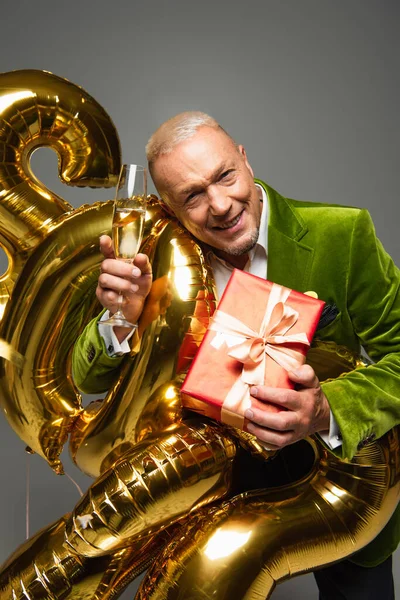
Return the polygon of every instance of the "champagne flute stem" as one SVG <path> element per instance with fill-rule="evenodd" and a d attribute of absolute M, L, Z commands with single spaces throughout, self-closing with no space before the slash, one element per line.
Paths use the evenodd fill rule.
<path fill-rule="evenodd" d="M 123 295 L 120 291 L 119 294 L 117 304 L 117 313 L 120 314 L 122 313 L 123 297 Z"/>

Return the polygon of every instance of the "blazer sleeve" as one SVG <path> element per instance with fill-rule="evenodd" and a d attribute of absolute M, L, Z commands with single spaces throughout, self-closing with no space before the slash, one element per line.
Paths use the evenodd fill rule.
<path fill-rule="evenodd" d="M 400 272 L 377 238 L 369 213 L 365 210 L 360 210 L 353 227 L 347 279 L 347 309 L 355 332 L 370 358 L 375 361 L 372 365 L 358 369 L 321 385 L 327 398 L 334 416 L 339 426 L 343 441 L 342 456 L 349 459 L 368 442 L 380 437 L 400 422 Z"/>
<path fill-rule="evenodd" d="M 110 357 L 107 353 L 104 341 L 98 330 L 98 322 L 103 312 L 87 325 L 75 344 L 72 355 L 72 371 L 73 379 L 76 385 L 82 392 L 89 393 L 101 393 L 109 389 L 118 377 L 121 364 L 125 356 Z"/>

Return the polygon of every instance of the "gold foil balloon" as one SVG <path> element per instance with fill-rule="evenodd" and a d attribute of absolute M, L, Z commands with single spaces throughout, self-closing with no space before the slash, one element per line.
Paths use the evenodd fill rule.
<path fill-rule="evenodd" d="M 0 577 L 0 600 L 105 600 L 117 597 L 130 580 L 154 562 L 137 598 L 157 600 L 200 598 L 257 600 L 268 597 L 277 581 L 348 556 L 366 544 L 383 528 L 396 506 L 400 495 L 399 432 L 395 430 L 361 450 L 351 462 L 344 462 L 325 450 L 318 438 L 301 442 L 311 456 L 308 471 L 297 474 L 286 486 L 260 477 L 259 482 L 274 489 L 253 491 L 243 489 L 246 473 L 240 469 L 240 459 L 252 452 L 255 471 L 274 459 L 252 436 L 182 410 L 179 388 L 216 306 L 213 274 L 199 246 L 177 222 L 166 218 L 155 199 L 149 202 L 143 247 L 153 263 L 154 281 L 140 321 L 135 352 L 126 357 L 106 398 L 83 409 L 71 379 L 69 354 L 78 334 L 99 308 L 94 298 L 100 260 L 97 237 L 110 229 L 112 202 L 74 209 L 42 187 L 29 170 L 29 157 L 34 148 L 46 143 L 60 154 L 60 177 L 69 184 L 112 185 L 119 167 L 119 146 L 116 132 L 104 111 L 81 89 L 50 74 L 28 71 L 0 75 L 1 157 L 0 184 L 1 242 L 10 260 L 9 268 L 0 282 L 2 297 L 0 399 L 5 414 L 20 437 L 60 472 L 59 453 L 69 432 L 71 452 L 80 469 L 98 478 L 72 512 L 24 543 L 3 567 Z M 355 356 L 331 344 L 315 344 L 308 357 L 322 380 L 359 366 Z"/>
<path fill-rule="evenodd" d="M 202 509 L 181 527 L 149 571 L 137 595 L 137 600 L 213 599 L 218 600 L 258 600 L 269 598 L 276 584 L 280 581 L 344 558 L 373 539 L 388 520 L 399 501 L 400 465 L 399 427 L 380 440 L 359 452 L 351 463 L 345 463 L 326 451 L 318 440 L 309 440 L 314 456 L 309 472 L 294 484 L 265 491 L 259 490 L 240 495 L 213 509 Z"/>
<path fill-rule="evenodd" d="M 72 555 L 68 548 L 63 545 L 67 515 L 56 523 L 44 529 L 20 546 L 2 567 L 2 574 L 0 584 L 0 597 L 4 600 L 8 598 L 24 600 L 31 599 L 58 598 L 80 600 L 105 600 L 117 598 L 129 582 L 145 570 L 171 538 L 174 530 L 162 533 L 123 550 L 97 559 L 87 559 Z"/>
<path fill-rule="evenodd" d="M 133 578 L 154 562 L 137 595 L 140 600 L 163 600 L 201 598 L 257 600 L 269 597 L 277 583 L 281 580 L 319 567 L 350 555 L 374 538 L 384 526 L 398 503 L 400 492 L 400 457 L 399 428 L 367 446 L 349 462 L 342 461 L 325 449 L 317 437 L 300 442 L 310 449 L 308 470 L 292 484 L 235 495 L 230 465 L 236 460 L 233 446 L 229 446 L 229 428 L 197 420 L 184 424 L 153 442 L 140 444 L 100 477 L 78 504 L 72 515 L 68 515 L 27 542 L 11 557 L 0 575 L 0 595 L 3 600 L 23 600 L 106 599 L 117 596 Z M 341 349 L 337 349 L 335 363 L 347 366 Z M 218 503 L 225 490 L 226 500 Z"/>
<path fill-rule="evenodd" d="M 201 311 L 205 330 L 216 303 L 213 291 L 213 278 L 197 245 L 176 221 L 164 219 L 157 204 L 149 203 L 148 216 L 155 225 L 143 243 L 142 250 L 148 254 L 153 266 L 153 285 L 139 323 L 141 343 L 139 352 L 133 359 L 125 359 L 120 376 L 111 388 L 108 395 L 94 413 L 83 412 L 77 420 L 71 436 L 71 453 L 79 468 L 93 476 L 98 476 L 120 456 L 133 449 L 138 443 L 150 438 L 155 439 L 181 425 L 182 412 L 179 393 L 180 384 L 202 337 L 192 331 L 199 320 L 193 316 Z M 197 295 L 200 289 L 202 293 L 200 300 Z"/>
<path fill-rule="evenodd" d="M 15 431 L 31 449 L 45 457 L 57 472 L 63 470 L 58 457 L 74 420 L 81 411 L 80 398 L 68 374 L 68 355 L 80 325 L 95 304 L 92 292 L 97 277 L 92 268 L 99 263 L 98 234 L 110 230 L 111 205 L 103 204 L 82 207 L 76 211 L 66 202 L 48 190 L 34 176 L 30 167 L 30 157 L 33 151 L 42 146 L 50 146 L 59 155 L 59 177 L 69 185 L 107 187 L 115 185 L 120 165 L 119 140 L 113 123 L 102 107 L 81 88 L 52 74 L 39 71 L 17 71 L 0 75 L 0 242 L 9 260 L 7 272 L 0 278 L 0 336 L 3 346 L 0 368 L 0 401 L 4 414 Z"/>

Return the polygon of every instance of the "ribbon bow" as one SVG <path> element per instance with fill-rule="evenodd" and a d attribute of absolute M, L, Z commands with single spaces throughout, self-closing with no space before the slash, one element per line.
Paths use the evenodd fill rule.
<path fill-rule="evenodd" d="M 299 343 L 309 347 L 310 343 L 305 332 L 294 334 L 287 334 L 297 321 L 299 315 L 297 311 L 285 303 L 291 291 L 277 284 L 272 284 L 264 317 L 259 332 L 255 331 L 236 318 L 220 310 L 216 311 L 210 329 L 218 333 L 210 344 L 217 348 L 226 343 L 230 349 L 228 355 L 244 364 L 240 379 L 233 385 L 224 402 L 221 415 L 223 421 L 238 427 L 243 427 L 244 419 L 237 414 L 243 415 L 245 410 L 251 405 L 249 386 L 254 385 L 264 385 L 266 365 L 266 355 L 270 356 L 275 362 L 287 370 L 295 369 L 303 363 L 303 354 L 293 348 L 289 348 L 286 344 Z"/>

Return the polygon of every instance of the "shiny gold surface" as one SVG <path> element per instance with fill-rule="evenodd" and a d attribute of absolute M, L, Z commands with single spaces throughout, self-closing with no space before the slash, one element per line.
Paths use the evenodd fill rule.
<path fill-rule="evenodd" d="M 202 505 L 210 503 L 226 495 L 231 477 L 232 463 L 236 450 L 234 442 L 214 423 L 195 419 L 193 423 L 183 424 L 168 435 L 161 436 L 156 440 L 142 443 L 118 461 L 90 487 L 75 508 L 66 528 L 66 541 L 74 553 L 83 556 L 98 556 L 125 547 L 132 542 L 163 529 Z"/>
<path fill-rule="evenodd" d="M 71 436 L 71 453 L 79 468 L 93 476 L 97 476 L 116 459 L 144 439 L 157 436 L 175 427 L 181 421 L 181 407 L 179 393 L 180 384 L 198 346 L 201 336 L 198 332 L 200 326 L 204 332 L 215 306 L 212 276 L 197 245 L 176 222 L 158 217 L 158 208 L 151 203 L 147 214 L 154 224 L 141 249 L 148 254 L 153 266 L 153 285 L 139 323 L 139 333 L 142 339 L 139 353 L 131 360 L 125 361 L 119 379 L 95 413 L 83 412 L 77 421 Z"/>
<path fill-rule="evenodd" d="M 97 559 L 86 559 L 72 555 L 64 545 L 66 515 L 56 523 L 44 529 L 22 545 L 2 567 L 0 586 L 0 597 L 4 599 L 10 597 L 14 599 L 71 598 L 75 600 L 105 600 L 117 598 L 130 581 L 139 575 L 170 540 L 174 529 L 140 541 L 140 545 L 132 545 L 128 548 Z M 35 561 L 30 560 L 32 556 L 36 557 Z"/>
<path fill-rule="evenodd" d="M 290 485 L 246 493 L 200 508 L 177 521 L 189 508 L 190 499 L 195 500 L 204 473 L 211 493 L 203 495 L 204 502 L 216 500 L 224 490 L 222 476 L 215 487 L 211 484 L 224 462 L 224 452 L 218 451 L 219 463 L 213 456 L 222 434 L 197 425 L 182 429 L 179 438 L 174 434 L 154 445 L 149 444 L 137 449 L 135 458 L 121 459 L 107 475 L 96 482 L 74 511 L 24 544 L 3 567 L 0 576 L 0 597 L 5 600 L 62 600 L 66 598 L 80 600 L 117 598 L 131 580 L 153 562 L 136 598 L 143 600 L 189 599 L 195 591 L 198 598 L 259 600 L 269 598 L 277 582 L 348 556 L 369 542 L 384 526 L 398 502 L 400 494 L 399 429 L 395 430 L 361 450 L 351 462 L 343 462 L 327 451 L 317 439 L 309 439 L 314 455 L 313 463 L 307 475 Z M 184 456 L 179 456 L 179 441 L 185 441 Z M 107 543 L 113 551 L 101 557 Z M 76 554 L 65 541 L 66 537 L 72 541 Z M 232 457 L 225 451 L 225 467 Z M 97 558 L 85 558 L 81 553 L 94 554 Z M 224 484 L 229 487 L 229 472 Z M 163 529 L 175 521 L 173 528 Z"/>
<path fill-rule="evenodd" d="M 33 151 L 41 146 L 49 146 L 59 154 L 59 178 L 69 185 L 108 187 L 115 184 L 120 164 L 119 140 L 113 123 L 102 107 L 81 88 L 50 73 L 28 70 L 0 74 L 0 245 L 6 252 L 9 262 L 7 271 L 0 279 L 0 335 L 2 342 L 0 380 L 0 405 L 11 426 L 30 448 L 44 456 L 56 471 L 61 472 L 62 466 L 58 458 L 74 419 L 81 411 L 80 398 L 68 373 L 69 352 L 84 319 L 94 310 L 99 310 L 93 294 L 97 276 L 93 267 L 99 263 L 98 235 L 111 229 L 111 202 L 81 207 L 76 211 L 66 202 L 47 189 L 34 176 L 30 167 L 30 157 Z M 3 350 L 7 347 L 13 351 L 7 353 Z"/>
<path fill-rule="evenodd" d="M 400 471 L 398 457 L 400 449 L 398 427 L 377 442 L 370 445 L 357 454 L 351 463 L 344 463 L 325 450 L 318 440 L 310 440 L 316 456 L 310 474 L 294 484 L 266 491 L 247 493 L 232 499 L 212 510 L 203 509 L 195 514 L 178 532 L 153 565 L 136 596 L 137 600 L 209 599 L 224 600 L 257 600 L 269 598 L 276 584 L 285 579 L 344 558 L 372 540 L 387 522 L 398 503 L 400 494 Z"/>
<path fill-rule="evenodd" d="M 5 359 L 11 362 L 16 366 L 21 369 L 24 363 L 24 358 L 21 354 L 14 350 L 12 346 L 2 339 L 0 339 L 0 357 Z"/>
<path fill-rule="evenodd" d="M 28 541 L 11 557 L 0 573 L 0 600 L 101 600 L 118 597 L 129 581 L 155 561 L 137 597 L 148 600 L 201 598 L 258 600 L 268 597 L 278 581 L 353 554 L 372 539 L 388 521 L 400 497 L 399 432 L 395 430 L 361 450 L 351 462 L 344 462 L 325 450 L 318 438 L 308 440 L 313 458 L 308 472 L 289 485 L 235 495 L 235 485 L 245 474 L 232 475 L 243 447 L 262 460 L 272 457 L 252 436 L 182 410 L 179 389 L 216 306 L 212 273 L 199 247 L 177 222 L 166 218 L 154 197 L 149 203 L 143 247 L 152 260 L 155 280 L 139 324 L 140 346 L 137 355 L 127 358 L 107 397 L 84 410 L 71 379 L 69 352 L 79 332 L 99 309 L 94 294 L 101 257 L 98 248 L 98 235 L 110 231 L 112 202 L 72 209 L 37 182 L 29 169 L 29 157 L 34 148 L 47 143 L 60 153 L 60 178 L 72 185 L 111 185 L 119 168 L 118 137 L 107 114 L 81 88 L 47 73 L 28 71 L 0 75 L 0 147 L 0 242 L 9 257 L 9 268 L 0 281 L 2 316 L 0 327 L 0 404 L 17 434 L 59 472 L 63 469 L 58 456 L 69 432 L 71 452 L 80 469 L 98 478 L 72 512 Z M 335 377 L 362 364 L 347 349 L 317 342 L 307 356 L 321 379 Z M 260 486 L 274 487 L 275 481 L 260 479 Z"/>
<path fill-rule="evenodd" d="M 400 495 L 400 445 L 398 428 L 365 447 L 351 462 L 344 462 L 326 450 L 317 437 L 308 440 L 313 454 L 311 466 L 303 477 L 289 485 L 232 496 L 230 491 L 232 462 L 236 454 L 231 429 L 196 418 L 191 421 L 186 419 L 172 429 L 147 438 L 131 449 L 100 477 L 80 501 L 71 516 L 67 516 L 54 526 L 63 535 L 53 535 L 53 527 L 22 547 L 0 574 L 1 599 L 25 600 L 24 589 L 30 589 L 30 600 L 100 599 L 118 596 L 133 577 L 154 561 L 136 597 L 143 600 L 189 599 L 195 590 L 199 598 L 258 600 L 268 598 L 279 581 L 348 556 L 368 543 L 385 525 L 397 505 Z M 332 360 L 336 368 L 341 363 L 343 372 L 352 368 L 355 357 L 341 348 Z M 327 348 L 320 346 L 321 355 L 334 352 L 331 344 Z M 166 388 L 162 398 L 173 399 L 173 390 Z M 105 581 L 114 587 L 112 594 Z"/>
<path fill-rule="evenodd" d="M 306 362 L 312 366 L 320 381 L 326 381 L 330 379 L 338 378 L 348 371 L 370 364 L 368 359 L 355 354 L 345 347 L 337 345 L 336 343 L 327 341 L 314 340 L 307 354 Z"/>

